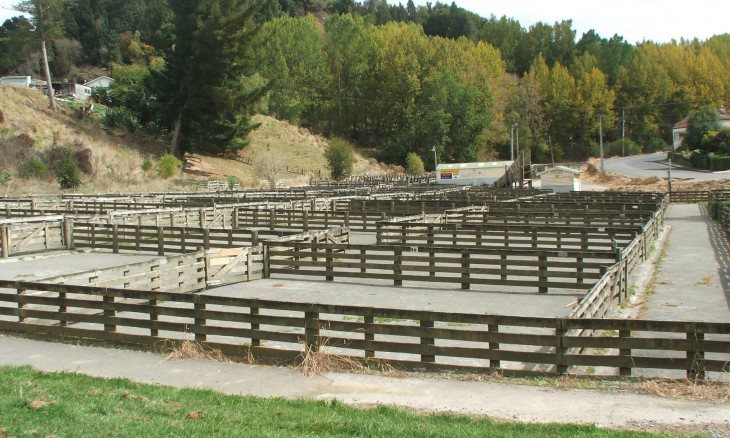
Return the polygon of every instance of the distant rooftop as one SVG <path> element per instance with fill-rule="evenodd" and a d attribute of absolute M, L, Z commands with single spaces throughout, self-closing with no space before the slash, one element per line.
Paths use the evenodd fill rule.
<path fill-rule="evenodd" d="M 437 170 L 446 170 L 469 169 L 492 168 L 498 168 L 508 167 L 512 165 L 513 161 L 496 161 L 494 162 L 486 162 L 464 163 L 446 163 L 437 165 Z"/>

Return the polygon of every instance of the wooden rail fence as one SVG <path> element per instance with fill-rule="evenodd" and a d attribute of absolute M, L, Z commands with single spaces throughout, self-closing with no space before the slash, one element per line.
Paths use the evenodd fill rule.
<path fill-rule="evenodd" d="M 154 344 L 164 339 L 193 337 L 198 341 L 215 343 L 242 352 L 250 349 L 255 355 L 300 355 L 303 344 L 316 350 L 327 350 L 362 358 L 382 358 L 411 367 L 432 369 L 462 367 L 476 369 L 516 371 L 535 370 L 541 374 L 566 374 L 575 366 L 608 367 L 621 376 L 648 369 L 682 370 L 690 380 L 703 380 L 708 372 L 727 372 L 730 359 L 730 323 L 597 319 L 523 317 L 291 302 L 225 297 L 206 294 L 192 294 L 24 282 L 0 281 L 0 329 L 117 341 L 140 344 Z M 573 335 L 591 330 L 593 337 Z"/>
<path fill-rule="evenodd" d="M 479 284 L 509 287 L 536 287 L 538 292 L 547 293 L 549 288 L 590 289 L 609 267 L 617 262 L 616 251 L 533 250 L 432 246 L 351 245 L 268 242 L 267 249 L 265 276 L 278 275 L 318 276 L 332 282 L 335 278 L 391 279 L 394 285 L 401 286 L 405 282 L 436 282 L 460 284 L 463 290 Z"/>

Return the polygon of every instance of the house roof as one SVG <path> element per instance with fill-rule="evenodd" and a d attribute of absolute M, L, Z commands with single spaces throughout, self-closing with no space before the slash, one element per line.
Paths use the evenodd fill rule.
<path fill-rule="evenodd" d="M 512 165 L 513 161 L 497 161 L 493 162 L 486 162 L 464 163 L 445 163 L 437 165 L 437 170 L 457 170 L 470 169 L 493 168 L 503 168 L 506 166 L 508 167 Z"/>
<path fill-rule="evenodd" d="M 113 82 L 113 79 L 107 76 L 101 76 L 87 82 L 82 85 L 89 87 L 91 87 L 92 86 L 88 84 L 93 84 L 100 81 L 101 80 L 105 79 L 111 82 Z"/>
<path fill-rule="evenodd" d="M 726 114 L 724 107 L 718 110 L 717 109 L 718 118 L 721 124 L 726 125 L 730 124 L 730 115 Z M 689 116 L 676 123 L 673 127 L 673 129 L 687 129 L 689 120 Z"/>
<path fill-rule="evenodd" d="M 571 173 L 574 175 L 579 175 L 583 172 L 569 167 L 558 165 L 557 166 L 546 168 L 546 170 L 538 174 L 539 175 L 556 172 L 559 171 Z"/>

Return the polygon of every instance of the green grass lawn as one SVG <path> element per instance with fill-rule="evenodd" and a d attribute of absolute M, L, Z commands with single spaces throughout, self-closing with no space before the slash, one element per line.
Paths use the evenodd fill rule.
<path fill-rule="evenodd" d="M 608 431 L 589 426 L 563 425 L 528 425 L 512 423 L 495 423 L 488 420 L 452 415 L 421 415 L 393 408 L 356 409 L 335 401 L 295 401 L 226 395 L 207 390 L 176 389 L 170 387 L 138 384 L 125 379 L 101 379 L 66 373 L 40 373 L 28 367 L 0 367 L 0 437 L 91 437 L 114 436 L 126 437 L 171 436 L 247 436 L 258 437 L 305 436 L 432 437 L 479 436 L 511 437 L 656 436 L 629 432 Z"/>

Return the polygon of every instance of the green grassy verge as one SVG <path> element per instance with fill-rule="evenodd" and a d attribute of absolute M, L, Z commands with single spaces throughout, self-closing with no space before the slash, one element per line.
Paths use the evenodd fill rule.
<path fill-rule="evenodd" d="M 66 373 L 40 373 L 28 367 L 0 367 L 0 436 L 7 437 L 45 436 L 72 437 L 128 436 L 133 437 L 164 436 L 297 436 L 366 436 L 371 437 L 412 436 L 547 437 L 561 436 L 584 437 L 659 436 L 604 430 L 589 426 L 565 425 L 529 425 L 513 423 L 501 423 L 455 415 L 422 415 L 392 408 L 356 409 L 335 401 L 295 401 L 226 395 L 212 391 L 184 389 L 138 384 L 125 379 L 101 379 Z"/>

